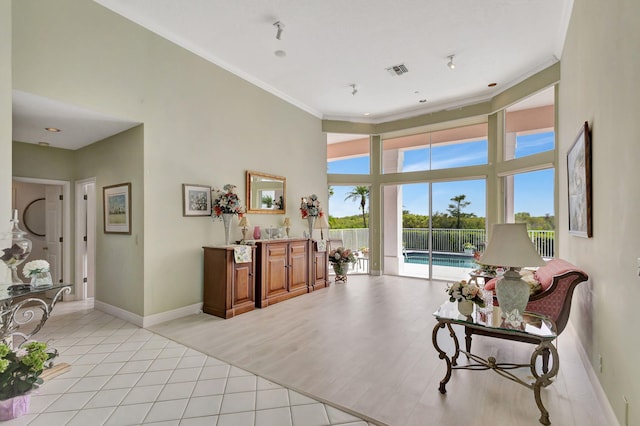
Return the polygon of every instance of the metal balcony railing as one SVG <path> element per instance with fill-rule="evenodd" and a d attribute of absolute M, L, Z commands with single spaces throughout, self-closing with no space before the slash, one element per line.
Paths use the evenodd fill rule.
<path fill-rule="evenodd" d="M 487 238 L 485 229 L 432 229 L 433 240 L 432 247 L 433 252 L 456 253 L 464 253 L 466 243 L 473 245 L 476 249 L 482 251 L 486 245 Z M 343 246 L 355 250 L 360 250 L 365 247 L 369 247 L 369 228 L 357 228 L 355 229 L 333 229 L 329 231 L 329 239 L 342 239 Z M 402 241 L 404 250 L 429 251 L 429 230 L 425 228 L 404 228 L 402 232 Z M 528 233 L 538 252 L 544 258 L 554 258 L 554 247 L 555 231 L 531 230 Z"/>

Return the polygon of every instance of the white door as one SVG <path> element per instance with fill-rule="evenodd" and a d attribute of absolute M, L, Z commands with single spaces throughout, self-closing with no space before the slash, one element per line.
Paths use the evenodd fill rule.
<path fill-rule="evenodd" d="M 87 197 L 86 204 L 86 249 L 85 254 L 86 276 L 86 298 L 95 298 L 95 250 L 96 228 L 96 211 L 95 188 L 95 182 L 86 184 L 85 188 Z"/>
<path fill-rule="evenodd" d="M 95 251 L 96 229 L 96 212 L 95 179 L 93 178 L 76 183 L 76 292 L 77 301 L 95 297 Z"/>
<path fill-rule="evenodd" d="M 54 283 L 59 283 L 63 281 L 62 260 L 63 247 L 62 230 L 63 207 L 62 198 L 62 187 L 55 185 L 46 185 L 45 198 L 46 203 L 45 210 L 46 217 L 45 222 L 46 246 L 44 247 L 46 260 L 49 262 L 51 275 Z"/>

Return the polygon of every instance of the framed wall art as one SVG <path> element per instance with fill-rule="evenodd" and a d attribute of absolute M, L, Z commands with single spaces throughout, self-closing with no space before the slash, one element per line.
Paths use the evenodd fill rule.
<path fill-rule="evenodd" d="M 183 192 L 183 216 L 211 216 L 211 186 L 188 184 L 182 184 Z"/>
<path fill-rule="evenodd" d="M 588 238 L 592 237 L 591 160 L 591 140 L 588 122 L 585 122 L 580 129 L 575 141 L 569 150 L 567 156 L 568 189 L 569 233 L 573 235 Z"/>
<path fill-rule="evenodd" d="M 103 187 L 104 225 L 104 233 L 131 234 L 131 183 L 120 184 Z"/>

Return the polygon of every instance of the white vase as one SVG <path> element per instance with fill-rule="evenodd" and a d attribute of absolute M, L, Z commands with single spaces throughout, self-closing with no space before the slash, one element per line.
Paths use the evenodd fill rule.
<path fill-rule="evenodd" d="M 31 276 L 31 282 L 30 284 L 32 288 L 37 288 L 48 287 L 52 285 L 52 277 L 49 271 L 44 272 L 40 272 L 36 273 Z"/>
<path fill-rule="evenodd" d="M 314 224 L 315 224 L 316 216 L 308 216 L 307 218 L 309 230 L 309 237 L 311 240 Z"/>
<path fill-rule="evenodd" d="M 225 244 L 225 245 L 229 245 L 230 239 L 230 228 L 232 217 L 233 219 L 234 214 L 230 213 L 223 213 L 222 216 L 224 226 Z"/>
<path fill-rule="evenodd" d="M 460 300 L 458 303 L 458 309 L 461 314 L 466 316 L 470 316 L 473 312 L 473 302 L 472 302 L 468 300 Z"/>

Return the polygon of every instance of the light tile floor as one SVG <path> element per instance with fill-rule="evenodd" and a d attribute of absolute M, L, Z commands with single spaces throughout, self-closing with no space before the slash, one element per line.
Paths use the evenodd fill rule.
<path fill-rule="evenodd" d="M 71 370 L 46 382 L 33 393 L 29 414 L 2 424 L 7 426 L 20 425 L 147 425 L 288 426 L 318 426 L 327 425 L 366 426 L 372 424 L 350 414 L 184 346 L 107 314 L 92 309 L 84 302 L 68 302 L 58 304 L 49 320 L 36 336 L 37 340 L 46 341 L 60 352 L 57 363 L 65 362 L 72 366 Z"/>

